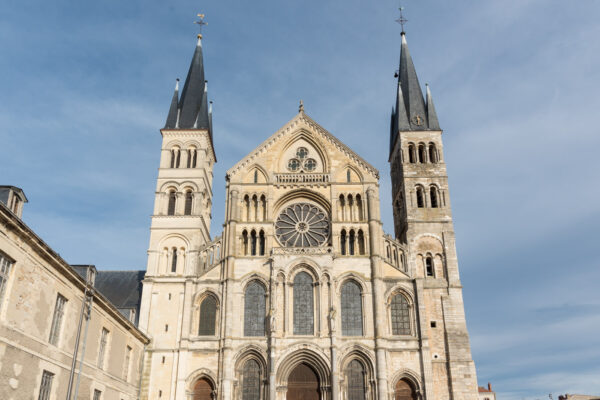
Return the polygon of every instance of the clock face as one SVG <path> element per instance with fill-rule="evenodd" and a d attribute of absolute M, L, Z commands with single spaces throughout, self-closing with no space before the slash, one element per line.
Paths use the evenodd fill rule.
<path fill-rule="evenodd" d="M 277 238 L 281 244 L 286 247 L 313 247 L 325 245 L 329 237 L 329 220 L 327 214 L 322 210 L 314 205 L 306 203 L 298 203 L 289 206 L 280 213 L 275 224 Z"/>

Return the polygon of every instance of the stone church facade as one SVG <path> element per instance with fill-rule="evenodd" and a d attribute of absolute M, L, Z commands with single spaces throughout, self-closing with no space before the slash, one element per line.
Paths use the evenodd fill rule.
<path fill-rule="evenodd" d="M 389 159 L 391 171 L 393 199 L 379 199 L 379 171 L 303 112 L 303 106 L 292 119 L 226 172 L 226 197 L 215 197 L 227 205 L 222 236 L 210 236 L 213 168 L 218 159 L 213 144 L 212 117 L 206 89 L 201 35 L 182 91 L 177 85 L 165 125 L 161 132 L 163 138 L 139 326 L 151 339 L 144 363 L 141 399 L 242 399 L 246 400 L 303 399 L 389 400 L 428 399 L 474 400 L 478 398 L 475 370 L 467 332 L 457 260 L 442 135 L 428 87 L 424 97 L 403 32 L 396 102 L 391 118 Z M 380 214 L 381 203 L 394 206 L 394 237 L 384 234 Z"/>

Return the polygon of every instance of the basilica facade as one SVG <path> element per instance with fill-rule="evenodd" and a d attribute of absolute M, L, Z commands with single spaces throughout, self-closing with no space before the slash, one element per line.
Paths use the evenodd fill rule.
<path fill-rule="evenodd" d="M 349 400 L 478 399 L 476 373 L 470 350 L 459 276 L 441 131 L 429 89 L 423 95 L 403 32 L 395 103 L 391 119 L 389 159 L 391 169 L 393 198 L 379 198 L 379 171 L 300 109 L 293 118 L 227 171 L 225 195 L 212 193 L 213 168 L 218 159 L 213 142 L 212 116 L 205 82 L 201 35 L 198 39 L 188 74 L 181 91 L 176 87 L 162 134 L 163 139 L 140 314 L 139 328 L 151 338 L 144 361 L 141 388 L 141 399 L 225 399 L 261 400 L 306 399 Z M 214 238 L 210 233 L 212 202 L 226 202 L 223 234 Z M 379 211 L 381 206 L 394 208 L 394 235 L 385 235 Z"/>

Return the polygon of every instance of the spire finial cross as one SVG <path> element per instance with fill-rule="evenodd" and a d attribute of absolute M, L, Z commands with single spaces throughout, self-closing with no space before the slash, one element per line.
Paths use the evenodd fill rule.
<path fill-rule="evenodd" d="M 408 21 L 403 15 L 404 6 L 399 8 L 400 16 L 396 21 L 397 22 L 401 25 L 402 33 L 404 33 L 404 26 L 407 21 L 408 23 Z"/>
<path fill-rule="evenodd" d="M 195 24 L 199 25 L 199 31 L 200 31 L 198 35 L 199 38 L 202 38 L 202 34 L 201 34 L 203 26 L 208 24 L 208 23 L 204 21 L 205 14 L 197 14 L 197 17 L 199 17 L 199 19 L 198 21 L 194 21 L 194 25 Z"/>

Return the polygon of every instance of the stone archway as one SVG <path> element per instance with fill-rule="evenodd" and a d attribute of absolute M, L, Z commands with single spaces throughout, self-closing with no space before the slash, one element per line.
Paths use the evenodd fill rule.
<path fill-rule="evenodd" d="M 416 391 L 413 386 L 408 380 L 404 379 L 399 379 L 395 386 L 394 395 L 394 400 L 417 400 L 417 396 Z"/>
<path fill-rule="evenodd" d="M 214 388 L 211 381 L 204 377 L 197 380 L 193 387 L 192 400 L 214 400 Z"/>
<path fill-rule="evenodd" d="M 301 363 L 292 370 L 288 378 L 286 400 L 319 400 L 320 387 L 319 378 L 313 369 L 307 363 Z"/>
<path fill-rule="evenodd" d="M 300 399 L 331 400 L 331 371 L 328 359 L 317 352 L 318 350 L 303 348 L 292 352 L 284 357 L 277 368 L 276 379 L 277 400 L 296 400 Z M 296 397 L 289 397 L 288 395 Z"/>

